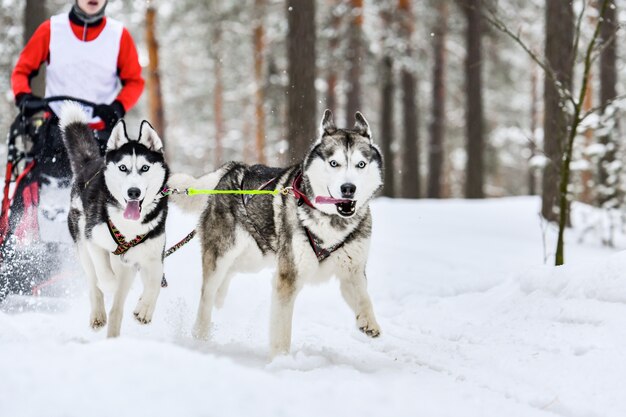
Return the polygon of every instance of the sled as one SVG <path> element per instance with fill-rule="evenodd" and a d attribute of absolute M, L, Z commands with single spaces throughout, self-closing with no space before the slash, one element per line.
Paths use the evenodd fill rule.
<path fill-rule="evenodd" d="M 25 296 L 36 295 L 61 295 L 67 291 L 67 277 L 76 273 L 73 248 L 67 225 L 70 197 L 71 172 L 68 158 L 63 145 L 57 118 L 50 106 L 68 100 L 79 102 L 90 114 L 94 107 L 94 103 L 66 96 L 48 98 L 23 106 L 10 128 L 7 139 L 7 159 L 0 217 L 0 303 L 10 294 Z M 108 132 L 93 131 L 103 150 Z"/>

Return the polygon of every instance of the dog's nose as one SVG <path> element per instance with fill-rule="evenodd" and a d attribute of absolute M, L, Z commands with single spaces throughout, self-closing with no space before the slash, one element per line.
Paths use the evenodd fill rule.
<path fill-rule="evenodd" d="M 343 198 L 353 198 L 356 190 L 356 186 L 354 184 L 350 183 L 346 183 L 340 186 L 340 188 L 342 195 Z"/>
<path fill-rule="evenodd" d="M 135 187 L 128 189 L 127 193 L 130 200 L 138 200 L 141 195 L 141 190 L 138 188 Z"/>

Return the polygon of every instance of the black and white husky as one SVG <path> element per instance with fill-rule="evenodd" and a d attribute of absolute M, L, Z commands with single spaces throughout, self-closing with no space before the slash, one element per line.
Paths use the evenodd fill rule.
<path fill-rule="evenodd" d="M 143 282 L 143 292 L 134 311 L 135 318 L 141 323 L 149 323 L 152 319 L 163 274 L 163 256 L 165 241 L 165 224 L 167 213 L 167 198 L 163 198 L 161 194 L 168 177 L 168 169 L 164 159 L 162 141 L 147 121 L 142 122 L 138 140 L 129 139 L 124 121 L 118 122 L 108 139 L 105 157 L 101 157 L 98 145 L 87 125 L 88 119 L 81 107 L 73 103 L 67 103 L 63 105 L 60 122 L 64 143 L 68 151 L 73 177 L 68 223 L 71 235 L 78 249 L 78 256 L 89 282 L 91 307 L 90 324 L 93 329 L 98 329 L 107 323 L 107 317 L 102 289 L 113 288 L 114 296 L 109 316 L 108 337 L 119 336 L 125 300 L 132 282 L 138 270 Z"/>
<path fill-rule="evenodd" d="M 319 137 L 300 164 L 284 169 L 258 165 L 249 166 L 239 163 L 229 163 L 214 172 L 197 179 L 181 174 L 173 174 L 168 185 L 175 188 L 213 188 L 225 190 L 251 189 L 286 190 L 289 194 L 243 196 L 239 195 L 223 195 L 206 198 L 195 196 L 171 196 L 173 202 L 190 211 L 201 211 L 199 230 L 202 248 L 203 278 L 201 297 L 193 336 L 202 339 L 209 338 L 212 306 L 221 307 L 233 273 L 257 271 L 266 265 L 267 258 L 274 259 L 277 264 L 272 297 L 270 335 L 272 356 L 290 351 L 292 320 L 295 298 L 305 283 L 337 276 L 343 297 L 355 314 L 357 327 L 369 337 L 378 337 L 380 331 L 367 290 L 366 268 L 372 223 L 368 202 L 383 185 L 381 152 L 372 141 L 369 125 L 359 112 L 353 129 L 340 129 L 335 126 L 330 110 L 326 110 L 321 125 Z"/>

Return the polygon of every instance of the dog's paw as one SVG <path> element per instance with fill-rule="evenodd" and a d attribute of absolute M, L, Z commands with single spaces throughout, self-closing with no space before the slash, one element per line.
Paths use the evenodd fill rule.
<path fill-rule="evenodd" d="M 195 339 L 203 341 L 208 341 L 210 338 L 210 325 L 203 325 L 196 323 L 193 328 L 192 331 L 192 335 Z"/>
<path fill-rule="evenodd" d="M 379 337 L 381 333 L 381 329 L 375 320 L 368 320 L 363 317 L 357 316 L 357 325 L 360 331 L 369 337 L 374 338 Z"/>
<path fill-rule="evenodd" d="M 137 321 L 142 324 L 148 324 L 152 321 L 152 317 L 154 309 L 154 306 L 146 303 L 140 298 L 140 299 L 133 313 L 134 316 Z"/>
<path fill-rule="evenodd" d="M 107 322 L 106 314 L 104 313 L 96 313 L 91 315 L 90 320 L 90 327 L 95 331 L 99 330 L 105 326 Z"/>

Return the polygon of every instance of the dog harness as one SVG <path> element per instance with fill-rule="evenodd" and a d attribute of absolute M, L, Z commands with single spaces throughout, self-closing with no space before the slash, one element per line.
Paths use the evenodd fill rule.
<path fill-rule="evenodd" d="M 109 218 L 107 223 L 109 231 L 114 240 L 118 245 L 115 251 L 111 252 L 115 255 L 122 255 L 128 251 L 131 248 L 141 243 L 145 238 L 147 234 L 138 235 L 130 241 L 126 241 L 125 237 L 116 227 Z"/>
<path fill-rule="evenodd" d="M 332 253 L 340 248 L 345 244 L 345 240 L 338 243 L 327 248 L 322 247 L 319 238 L 314 235 L 307 226 L 303 226 L 307 236 L 309 243 L 315 254 L 319 262 L 321 262 L 329 257 Z M 305 204 L 314 209 L 315 208 L 304 192 L 299 189 L 302 182 L 302 172 L 298 172 L 292 184 L 292 190 L 294 197 L 298 199 L 298 206 Z"/>
<path fill-rule="evenodd" d="M 344 245 L 345 241 L 340 242 L 328 248 L 324 248 L 321 243 L 319 238 L 312 233 L 308 227 L 302 226 L 305 232 L 309 243 L 319 262 L 321 262 L 326 259 L 335 251 Z M 302 182 L 302 172 L 298 172 L 292 183 L 292 186 L 289 188 L 297 200 L 297 205 L 300 206 L 304 204 L 314 209 L 316 209 L 304 192 L 301 191 L 300 186 Z M 262 184 L 257 190 L 264 190 L 277 181 L 279 177 L 274 177 Z M 242 195 L 242 202 L 247 214 L 247 204 L 253 196 L 251 195 Z M 252 225 L 268 246 L 274 251 L 270 243 L 258 229 L 256 225 L 252 221 Z M 242 179 L 241 189 L 245 188 Z"/>

